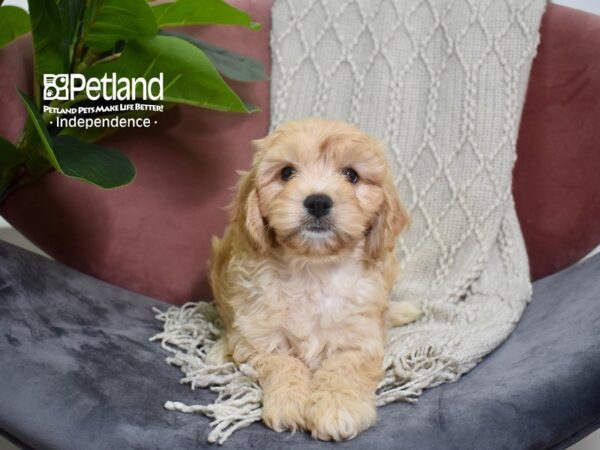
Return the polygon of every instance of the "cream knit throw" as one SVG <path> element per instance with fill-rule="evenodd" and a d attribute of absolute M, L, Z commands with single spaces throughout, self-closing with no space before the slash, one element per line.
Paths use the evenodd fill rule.
<path fill-rule="evenodd" d="M 404 267 L 392 299 L 418 302 L 426 314 L 416 323 L 392 330 L 386 346 L 386 374 L 376 394 L 379 406 L 397 400 L 414 401 L 425 388 L 452 381 L 474 367 L 488 353 L 505 340 L 518 321 L 531 293 L 526 255 L 511 192 L 511 178 L 519 121 L 530 69 L 539 39 L 538 28 L 546 0 L 277 0 L 273 8 L 272 53 L 272 127 L 287 120 L 311 116 L 339 118 L 355 124 L 386 142 L 400 194 L 412 217 L 412 226 L 398 241 L 398 253 Z M 166 408 L 187 412 L 200 412 L 215 418 L 209 440 L 223 442 L 232 431 L 260 419 L 260 391 L 250 367 L 209 366 L 202 362 L 206 351 L 221 331 L 215 326 L 213 306 L 203 303 L 170 309 L 156 317 L 164 321 L 165 332 L 155 337 L 174 353 L 168 362 L 180 366 L 191 386 L 210 386 L 220 394 L 215 403 L 205 406 L 167 402 Z"/>

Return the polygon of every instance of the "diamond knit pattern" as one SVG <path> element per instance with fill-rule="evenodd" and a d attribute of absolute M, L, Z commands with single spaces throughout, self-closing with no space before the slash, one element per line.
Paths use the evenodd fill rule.
<path fill-rule="evenodd" d="M 417 323 L 391 331 L 386 352 L 386 377 L 379 390 L 379 404 L 399 399 L 414 399 L 424 388 L 456 379 L 504 340 L 516 324 L 531 293 L 527 258 L 513 203 L 511 184 L 518 127 L 531 64 L 539 41 L 539 25 L 546 1 L 538 0 L 276 0 L 273 11 L 272 50 L 272 128 L 285 121 L 310 116 L 337 118 L 353 123 L 385 143 L 401 197 L 412 218 L 411 228 L 400 237 L 397 248 L 404 269 L 394 291 L 394 299 L 420 303 L 426 315 Z"/>

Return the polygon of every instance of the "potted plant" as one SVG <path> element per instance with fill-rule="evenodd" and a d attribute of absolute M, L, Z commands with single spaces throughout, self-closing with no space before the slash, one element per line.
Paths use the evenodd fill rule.
<path fill-rule="evenodd" d="M 33 96 L 18 92 L 29 115 L 16 145 L 0 136 L 0 200 L 14 190 L 51 170 L 108 189 L 124 186 L 132 182 L 135 176 L 135 169 L 127 156 L 116 149 L 106 148 L 93 142 L 118 129 L 119 120 L 147 120 L 152 115 L 179 103 L 235 113 L 250 113 L 258 109 L 243 100 L 229 87 L 224 78 L 247 82 L 265 79 L 264 68 L 259 61 L 175 32 L 164 30 L 172 27 L 201 24 L 239 25 L 255 30 L 261 27 L 252 21 L 248 14 L 220 0 L 177 0 L 160 3 L 136 0 L 29 0 L 29 13 L 15 6 L 0 6 L 0 48 L 19 35 L 31 31 L 34 51 Z"/>

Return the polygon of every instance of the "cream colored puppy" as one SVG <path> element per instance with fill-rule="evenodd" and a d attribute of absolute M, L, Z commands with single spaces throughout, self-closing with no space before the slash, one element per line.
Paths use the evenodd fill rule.
<path fill-rule="evenodd" d="M 390 324 L 399 325 L 413 321 L 419 316 L 419 309 L 407 303 L 387 303 L 396 276 L 397 264 L 394 252 L 395 240 L 409 219 L 400 202 L 381 146 L 378 142 L 349 124 L 337 121 L 312 118 L 283 124 L 265 138 L 254 142 L 256 152 L 251 170 L 241 177 L 232 209 L 232 220 L 222 240 L 214 239 L 214 255 L 210 275 L 217 306 L 227 332 L 210 356 L 214 359 L 219 351 L 236 362 L 250 364 L 257 372 L 263 391 L 263 420 L 275 431 L 307 429 L 318 439 L 339 440 L 352 438 L 375 422 L 375 390 L 382 377 L 385 329 Z"/>

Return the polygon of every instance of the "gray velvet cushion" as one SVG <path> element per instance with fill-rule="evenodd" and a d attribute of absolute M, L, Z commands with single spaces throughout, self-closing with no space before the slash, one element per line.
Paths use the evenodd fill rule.
<path fill-rule="evenodd" d="M 4 243 L 0 243 L 0 429 L 29 446 L 40 449 L 207 448 L 208 418 L 166 411 L 162 406 L 165 401 L 204 402 L 214 395 L 206 390 L 191 391 L 178 383 L 180 372 L 164 363 L 165 352 L 156 344 L 147 341 L 161 326 L 153 317 L 152 306 L 167 308 L 167 304 L 118 288 Z M 259 423 L 236 433 L 225 444 L 225 448 L 331 448 L 336 445 L 343 449 L 531 449 L 564 448 L 600 425 L 600 255 L 534 284 L 534 297 L 512 337 L 471 372 L 457 382 L 426 391 L 417 404 L 396 403 L 380 409 L 377 425 L 344 445 L 312 441 L 305 433 L 274 433 Z"/>

